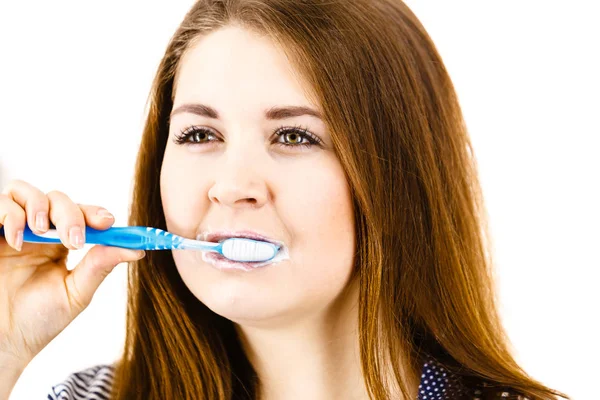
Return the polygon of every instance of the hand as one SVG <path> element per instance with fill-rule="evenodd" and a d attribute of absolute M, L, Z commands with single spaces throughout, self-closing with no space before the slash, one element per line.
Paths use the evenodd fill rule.
<path fill-rule="evenodd" d="M 88 306 L 98 286 L 117 264 L 141 259 L 145 252 L 97 245 L 91 248 L 78 265 L 71 271 L 67 270 L 66 261 L 69 250 L 83 247 L 86 225 L 99 230 L 109 229 L 114 222 L 114 217 L 102 207 L 76 204 L 64 193 L 53 191 L 46 194 L 24 181 L 11 181 L 0 194 L 0 226 L 4 226 L 5 236 L 0 238 L 0 357 L 21 363 L 23 368 L 80 313 Z M 55 225 L 62 243 L 52 244 L 22 243 L 22 233 L 26 222 L 35 234 L 48 231 L 50 221 Z"/>

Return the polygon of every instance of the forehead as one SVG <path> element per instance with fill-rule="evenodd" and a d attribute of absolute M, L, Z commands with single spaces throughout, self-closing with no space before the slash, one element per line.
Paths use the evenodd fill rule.
<path fill-rule="evenodd" d="M 308 88 L 282 51 L 269 39 L 238 27 L 228 27 L 216 31 L 195 41 L 187 50 L 180 62 L 176 83 L 175 104 L 200 101 L 212 104 L 216 107 L 226 109 L 237 107 L 259 109 L 279 104 L 294 105 L 314 105 L 306 97 Z"/>

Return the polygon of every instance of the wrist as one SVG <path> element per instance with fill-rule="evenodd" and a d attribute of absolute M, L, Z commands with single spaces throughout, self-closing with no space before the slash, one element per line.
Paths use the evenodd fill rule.
<path fill-rule="evenodd" d="M 22 373 L 27 365 L 27 363 L 18 361 L 13 357 L 2 355 L 0 353 L 0 400 L 8 399 L 9 396 Z"/>
<path fill-rule="evenodd" d="M 0 371 L 7 370 L 18 370 L 23 371 L 29 362 L 14 356 L 14 355 L 3 353 L 5 352 L 0 352 Z"/>

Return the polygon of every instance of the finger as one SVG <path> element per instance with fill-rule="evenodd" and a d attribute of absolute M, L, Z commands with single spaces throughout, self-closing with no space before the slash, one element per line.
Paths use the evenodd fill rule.
<path fill-rule="evenodd" d="M 6 240 L 9 245 L 19 251 L 21 251 L 23 240 L 23 232 L 26 221 L 25 211 L 10 198 L 6 195 L 0 193 L 0 226 L 4 226 L 4 235 Z"/>
<path fill-rule="evenodd" d="M 102 207 L 90 205 L 86 205 L 78 204 L 78 206 L 82 212 L 84 216 L 85 224 L 95 229 L 102 230 L 109 229 L 114 223 L 115 219 L 113 215 L 109 211 Z"/>
<path fill-rule="evenodd" d="M 71 249 L 78 249 L 82 248 L 85 241 L 85 220 L 82 212 L 78 206 L 64 193 L 57 191 L 52 191 L 47 194 L 50 203 L 49 214 L 51 222 L 55 225 L 62 243 L 67 247 Z"/>
<path fill-rule="evenodd" d="M 36 187 L 24 181 L 18 180 L 13 180 L 3 189 L 2 193 L 6 195 L 25 210 L 27 222 L 31 230 L 40 233 L 46 232 L 49 228 L 49 218 L 48 220 L 49 202 L 47 196 L 40 190 Z"/>
<path fill-rule="evenodd" d="M 127 249 L 109 246 L 96 245 L 89 251 L 81 261 L 65 278 L 65 283 L 71 307 L 75 316 L 88 306 L 94 294 L 101 283 L 108 275 L 118 263 L 133 261 L 140 259 L 145 255 L 145 251 Z"/>

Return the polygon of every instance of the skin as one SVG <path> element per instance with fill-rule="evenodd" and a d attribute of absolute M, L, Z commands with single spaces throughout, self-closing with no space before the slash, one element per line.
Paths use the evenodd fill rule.
<path fill-rule="evenodd" d="M 321 119 L 306 115 L 278 120 L 266 120 L 264 112 L 272 107 L 305 106 L 320 112 L 320 105 L 311 103 L 306 95 L 307 86 L 299 77 L 283 53 L 269 40 L 237 27 L 226 27 L 198 40 L 184 55 L 177 75 L 173 111 L 185 104 L 205 104 L 219 111 L 218 120 L 188 112 L 172 112 L 169 137 L 161 172 L 161 193 L 168 231 L 194 239 L 201 233 L 223 229 L 252 230 L 284 243 L 288 248 L 290 259 L 248 272 L 240 270 L 221 270 L 202 260 L 201 252 L 173 251 L 173 257 L 184 282 L 194 295 L 216 313 L 236 323 L 248 354 L 264 385 L 263 399 L 328 398 L 368 399 L 359 363 L 357 331 L 357 287 L 349 280 L 354 260 L 355 235 L 351 194 L 341 165 L 333 149 L 328 129 Z M 323 145 L 299 146 L 308 140 L 291 133 L 278 137 L 274 133 L 280 126 L 293 127 L 299 125 L 320 138 Z M 208 135 L 200 133 L 187 144 L 177 144 L 174 139 L 191 126 L 205 127 L 211 131 Z M 281 147 L 283 142 L 297 147 Z"/>
<path fill-rule="evenodd" d="M 67 256 L 70 250 L 81 248 L 85 239 L 83 234 L 86 226 L 103 230 L 113 225 L 114 221 L 112 214 L 102 207 L 77 204 L 64 193 L 56 191 L 44 193 L 27 182 L 15 180 L 8 183 L 0 194 L 0 227 L 4 227 L 4 236 L 0 236 L 0 399 L 7 399 L 17 380 L 30 361 L 79 314 L 89 305 L 97 288 L 118 263 L 141 259 L 145 252 L 114 247 L 93 246 L 72 270 L 67 270 Z M 57 228 L 62 244 L 50 244 L 23 243 L 23 230 L 27 224 L 36 234 L 48 231 L 50 221 Z"/>

